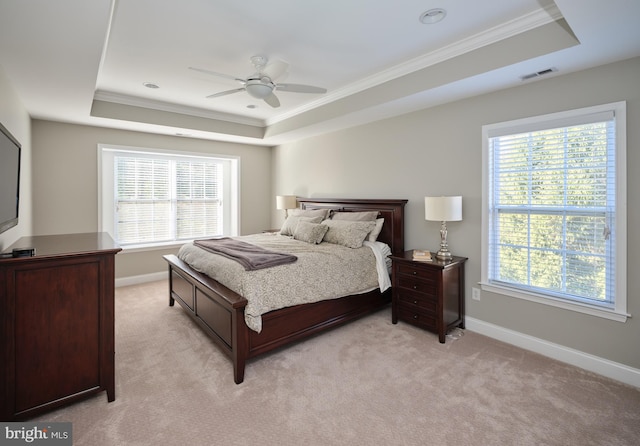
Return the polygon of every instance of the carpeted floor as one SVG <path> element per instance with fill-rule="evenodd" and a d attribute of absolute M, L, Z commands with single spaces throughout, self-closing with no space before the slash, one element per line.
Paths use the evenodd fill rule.
<path fill-rule="evenodd" d="M 456 330 L 444 345 L 438 343 L 437 336 L 405 324 L 391 325 L 390 308 L 345 326 L 248 362 L 244 384 L 234 385 L 231 361 L 212 343 L 179 306 L 168 307 L 167 284 L 163 281 L 116 289 L 116 400 L 108 404 L 105 393 L 40 417 L 36 421 L 72 421 L 74 446 L 129 445 L 437 445 L 640 445 L 640 390 L 468 331 Z"/>

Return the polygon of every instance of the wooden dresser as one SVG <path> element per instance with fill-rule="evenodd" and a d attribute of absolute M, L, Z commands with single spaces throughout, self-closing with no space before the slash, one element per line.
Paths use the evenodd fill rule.
<path fill-rule="evenodd" d="M 413 251 L 409 250 L 398 256 L 391 256 L 392 262 L 392 323 L 396 324 L 400 320 L 430 331 L 437 333 L 441 343 L 445 342 L 446 334 L 449 329 L 456 327 L 464 328 L 464 265 L 467 258 L 461 257 L 454 257 L 449 261 L 440 261 L 433 256 L 433 261 L 413 261 Z"/>
<path fill-rule="evenodd" d="M 22 420 L 104 390 L 109 401 L 115 400 L 114 351 L 114 255 L 121 250 L 106 233 L 79 234 L 23 237 L 5 251 L 10 252 L 15 248 L 35 247 L 35 256 L 0 259 L 0 421 Z"/>

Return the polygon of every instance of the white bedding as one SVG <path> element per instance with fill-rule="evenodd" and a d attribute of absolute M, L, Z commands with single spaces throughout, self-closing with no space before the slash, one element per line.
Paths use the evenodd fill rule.
<path fill-rule="evenodd" d="M 248 303 L 245 309 L 245 320 L 249 328 L 257 332 L 262 330 L 262 315 L 273 310 L 295 305 L 314 302 L 368 292 L 378 288 L 383 292 L 391 286 L 387 257 L 391 253 L 390 249 L 385 243 L 365 241 L 363 247 L 354 249 L 335 244 L 325 242 L 315 245 L 277 234 L 255 234 L 235 238 L 274 251 L 292 254 L 299 258 L 295 263 L 247 272 L 238 262 L 206 251 L 190 243 L 183 246 L 177 255 L 194 269 L 207 275 L 246 298 Z"/>

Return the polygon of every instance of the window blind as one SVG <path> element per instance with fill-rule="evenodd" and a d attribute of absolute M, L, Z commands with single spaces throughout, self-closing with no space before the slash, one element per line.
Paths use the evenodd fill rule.
<path fill-rule="evenodd" d="M 209 234 L 220 234 L 222 221 L 220 213 L 221 209 L 220 205 L 222 169 L 222 165 L 215 163 L 180 161 L 176 165 L 176 186 L 177 226 L 176 230 L 178 239 L 189 239 L 203 236 Z"/>
<path fill-rule="evenodd" d="M 222 213 L 221 200 L 223 173 L 222 163 L 206 160 L 133 154 L 129 155 L 120 153 L 114 157 L 114 225 L 116 240 L 122 245 L 152 243 L 190 239 L 206 236 L 220 235 L 222 231 Z"/>
<path fill-rule="evenodd" d="M 527 291 L 538 292 L 558 298 L 612 306 L 615 300 L 616 198 L 616 162 L 615 119 L 612 113 L 602 113 L 555 124 L 536 122 L 525 128 L 500 129 L 489 135 L 489 194 L 488 275 L 489 283 L 515 287 Z"/>
<path fill-rule="evenodd" d="M 116 237 L 120 244 L 141 243 L 155 241 L 166 241 L 171 240 L 171 220 L 170 165 L 169 161 L 135 157 L 117 156 L 115 160 L 115 183 L 116 187 L 115 212 L 115 219 Z"/>

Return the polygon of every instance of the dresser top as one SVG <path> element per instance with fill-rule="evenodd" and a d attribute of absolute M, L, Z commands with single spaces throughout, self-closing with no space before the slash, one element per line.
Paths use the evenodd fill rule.
<path fill-rule="evenodd" d="M 4 251 L 10 253 L 13 249 L 22 248 L 35 248 L 35 257 L 50 257 L 102 253 L 117 253 L 122 249 L 116 244 L 108 233 L 104 232 L 95 232 L 93 233 L 85 233 L 54 235 L 30 236 L 22 237 Z M 20 258 L 12 258 L 6 260 L 16 260 Z"/>

